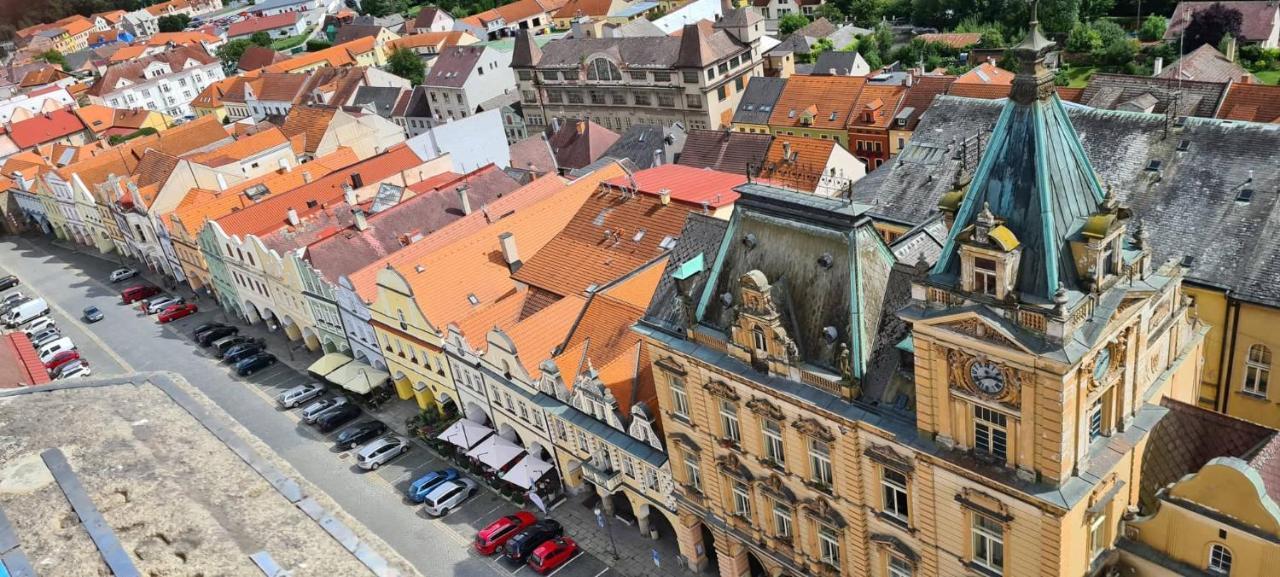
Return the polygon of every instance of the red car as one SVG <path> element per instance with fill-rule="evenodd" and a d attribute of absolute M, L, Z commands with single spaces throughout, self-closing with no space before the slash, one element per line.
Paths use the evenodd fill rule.
<path fill-rule="evenodd" d="M 158 322 L 164 323 L 179 319 L 199 311 L 197 305 L 190 303 L 185 304 L 178 304 L 172 305 L 164 309 L 158 316 Z"/>
<path fill-rule="evenodd" d="M 511 537 L 536 522 L 535 515 L 522 511 L 511 515 L 501 517 L 478 532 L 475 538 L 474 547 L 477 552 L 483 555 L 490 555 L 494 553 Z"/>
<path fill-rule="evenodd" d="M 151 285 L 138 285 L 125 289 L 121 294 L 123 304 L 129 304 L 155 295 L 161 292 L 159 288 Z"/>
<path fill-rule="evenodd" d="M 69 362 L 80 358 L 78 351 L 74 349 L 57 352 L 47 363 L 43 364 L 50 374 L 55 373 L 60 367 Z"/>
<path fill-rule="evenodd" d="M 560 537 L 546 541 L 540 545 L 530 554 L 527 563 L 534 571 L 544 575 L 563 565 L 578 553 L 579 548 L 575 541 L 567 537 Z"/>

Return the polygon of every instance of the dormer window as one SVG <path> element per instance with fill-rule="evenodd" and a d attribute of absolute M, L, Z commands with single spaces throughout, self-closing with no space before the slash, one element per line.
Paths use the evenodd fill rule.
<path fill-rule="evenodd" d="M 975 257 L 973 261 L 973 292 L 977 292 L 993 296 L 997 295 L 997 265 L 995 261 L 987 258 Z"/>
<path fill-rule="evenodd" d="M 759 351 L 766 351 L 766 339 L 764 329 L 759 326 L 755 326 L 752 331 L 754 348 Z"/>

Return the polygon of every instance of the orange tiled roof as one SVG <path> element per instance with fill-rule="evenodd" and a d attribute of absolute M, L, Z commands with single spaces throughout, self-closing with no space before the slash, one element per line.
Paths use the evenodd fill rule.
<path fill-rule="evenodd" d="M 170 43 L 180 46 L 199 43 L 204 44 L 218 43 L 221 39 L 206 32 L 192 30 L 194 31 L 164 32 L 155 34 L 144 41 L 145 45 L 151 47 L 164 46 Z"/>
<path fill-rule="evenodd" d="M 108 59 L 108 63 L 115 63 L 129 61 L 141 57 L 148 46 L 142 45 L 131 45 L 122 47 L 115 51 Z"/>
<path fill-rule="evenodd" d="M 843 130 L 847 124 L 852 104 L 865 85 L 865 77 L 827 76 L 792 76 L 787 83 L 775 106 L 769 120 L 769 125 L 808 127 L 816 129 Z M 805 126 L 806 118 L 811 118 L 811 124 Z"/>
<path fill-rule="evenodd" d="M 284 135 L 292 140 L 299 137 L 301 148 L 295 143 L 295 153 L 314 153 L 321 142 L 337 109 L 333 107 L 322 107 L 294 106 L 287 115 L 281 129 Z"/>
<path fill-rule="evenodd" d="M 329 66 L 336 67 L 348 66 L 356 63 L 356 55 L 371 52 L 375 47 L 375 37 L 364 37 L 315 52 L 304 53 L 290 59 L 260 69 L 266 72 L 289 72 L 326 61 Z"/>
<path fill-rule="evenodd" d="M 852 110 L 849 127 L 876 128 L 887 128 L 892 121 L 900 103 L 907 91 L 906 87 L 898 85 L 891 86 L 881 85 L 869 85 L 864 87 Z M 871 114 L 870 120 L 867 119 L 867 114 Z"/>
<path fill-rule="evenodd" d="M 112 127 L 116 110 L 106 106 L 94 104 L 90 104 L 79 108 L 75 111 L 85 125 L 93 132 L 99 133 Z"/>
<path fill-rule="evenodd" d="M 788 187 L 811 192 L 816 189 L 837 142 L 830 140 L 781 135 L 776 137 L 770 145 L 765 157 L 764 169 L 759 176 L 760 180 L 778 181 Z M 786 152 L 791 154 L 791 159 L 783 159 Z"/>
<path fill-rule="evenodd" d="M 437 50 L 461 44 L 470 44 L 479 41 L 476 37 L 465 31 L 456 30 L 440 32 L 427 32 L 409 35 L 391 41 L 387 44 L 391 50 L 400 49 L 414 49 L 429 46 L 435 46 Z M 469 42 L 462 42 L 469 38 Z"/>
<path fill-rule="evenodd" d="M 521 282 L 560 296 L 580 295 L 593 285 L 602 286 L 625 276 L 661 255 L 665 250 L 659 246 L 666 237 L 679 238 L 688 213 L 701 208 L 681 202 L 672 202 L 664 206 L 657 195 L 624 193 L 621 189 L 610 186 L 601 186 L 572 217 L 564 228 L 536 255 L 525 260 L 525 264 L 512 276 Z"/>
<path fill-rule="evenodd" d="M 530 376 L 535 378 L 540 374 L 539 365 L 545 360 L 552 358 L 556 348 L 566 339 L 575 322 L 581 315 L 586 298 L 574 295 L 561 299 L 504 329 L 507 335 L 512 341 L 518 354 L 517 358 Z M 523 293 L 506 296 L 506 300 L 523 300 Z"/>
<path fill-rule="evenodd" d="M 957 49 L 967 48 L 981 42 L 981 33 L 925 33 L 915 37 L 929 43 L 941 43 Z"/>
<path fill-rule="evenodd" d="M 590 17 L 600 17 L 607 16 L 610 8 L 612 4 L 612 0 L 570 0 L 553 14 L 553 18 L 559 19 L 568 18 L 574 18 L 580 15 Z"/>
<path fill-rule="evenodd" d="M 530 18 L 548 11 L 536 0 L 518 0 L 495 8 L 507 23 L 512 24 L 525 19 Z"/>
<path fill-rule="evenodd" d="M 207 166 L 216 167 L 239 161 L 274 148 L 281 145 L 288 144 L 288 140 L 278 128 L 273 127 L 238 139 L 231 143 L 209 151 L 190 156 L 190 160 Z"/>
<path fill-rule="evenodd" d="M 618 164 L 611 164 L 564 187 L 544 199 L 461 238 L 436 237 L 449 231 L 448 227 L 415 244 L 350 275 L 353 286 L 366 288 L 361 295 L 374 285 L 377 273 L 388 265 L 398 270 L 410 284 L 419 307 L 432 324 L 442 327 L 468 316 L 479 307 L 491 306 L 503 298 L 520 298 L 501 254 L 499 235 L 508 232 L 513 234 L 520 258 L 528 260 L 535 257 L 569 220 L 576 211 L 605 179 L 624 174 Z M 480 303 L 473 306 L 469 296 L 474 296 Z M 522 189 L 508 196 L 520 196 Z M 451 271 L 450 275 L 438 272 Z"/>
<path fill-rule="evenodd" d="M 245 82 L 245 77 L 241 76 L 232 76 L 218 81 L 208 86 L 191 101 L 191 106 L 210 109 L 220 107 L 223 103 L 222 98 L 229 93 L 234 85 Z"/>
<path fill-rule="evenodd" d="M 947 91 L 947 95 L 963 97 L 987 99 L 998 99 L 1008 97 L 1012 85 L 961 84 L 955 81 Z"/>
<path fill-rule="evenodd" d="M 1060 99 L 1064 101 L 1079 102 L 1082 96 L 1084 89 L 1083 87 L 1075 88 L 1059 86 L 1055 88 Z"/>
<path fill-rule="evenodd" d="M 953 84 L 953 88 L 958 85 L 978 85 L 1001 86 L 1011 86 L 1014 73 L 1000 68 L 992 62 L 988 61 L 980 64 L 974 68 L 958 77 Z"/>
<path fill-rule="evenodd" d="M 1216 118 L 1235 120 L 1269 123 L 1280 121 L 1280 86 L 1234 82 L 1229 85 L 1216 114 Z"/>

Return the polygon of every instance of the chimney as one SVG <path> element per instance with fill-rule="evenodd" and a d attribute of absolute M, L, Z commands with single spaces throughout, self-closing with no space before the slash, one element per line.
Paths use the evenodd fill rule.
<path fill-rule="evenodd" d="M 1231 36 L 1227 36 L 1227 48 L 1226 56 L 1229 62 L 1235 62 L 1237 54 L 1237 39 Z"/>
<path fill-rule="evenodd" d="M 300 225 L 300 220 L 297 212 L 294 208 L 290 207 L 287 211 L 287 220 L 289 224 L 296 227 Z"/>
<path fill-rule="evenodd" d="M 1163 57 L 1159 56 L 1154 57 L 1153 70 L 1153 76 L 1159 76 L 1163 69 Z"/>
<path fill-rule="evenodd" d="M 357 204 L 357 197 L 353 188 L 348 184 L 343 184 L 344 197 L 344 201 L 349 205 L 354 208 Z"/>
<path fill-rule="evenodd" d="M 359 231 L 366 231 L 369 227 L 365 213 L 362 209 L 353 206 L 352 212 L 354 217 L 354 226 Z"/>
<path fill-rule="evenodd" d="M 513 234 L 509 232 L 504 232 L 498 236 L 499 238 L 504 259 L 513 275 L 522 265 L 518 253 L 515 239 Z"/>
<path fill-rule="evenodd" d="M 224 175 L 219 172 L 216 176 L 217 183 L 219 191 L 224 191 L 227 187 L 227 182 Z"/>
<path fill-rule="evenodd" d="M 358 173 L 353 173 L 351 176 L 351 187 L 358 189 L 364 186 L 362 175 Z"/>
<path fill-rule="evenodd" d="M 304 184 L 309 184 L 312 180 L 312 176 L 310 171 L 304 171 L 302 174 Z"/>
<path fill-rule="evenodd" d="M 661 166 L 664 162 L 665 155 L 663 149 L 655 149 L 653 152 L 653 167 Z"/>
<path fill-rule="evenodd" d="M 279 158 L 278 164 L 280 169 L 287 173 L 290 172 L 292 167 L 291 164 L 287 158 Z"/>
<path fill-rule="evenodd" d="M 582 135 L 586 130 L 586 121 L 582 120 L 577 120 L 576 122 L 577 134 Z"/>
<path fill-rule="evenodd" d="M 665 206 L 669 205 L 671 200 L 671 192 L 669 188 L 664 188 L 659 191 L 659 198 L 662 205 Z"/>
<path fill-rule="evenodd" d="M 914 82 L 914 73 L 908 73 L 905 78 L 904 85 L 909 88 L 913 86 Z"/>
<path fill-rule="evenodd" d="M 552 134 L 558 133 L 561 127 L 560 120 L 558 117 L 553 117 L 551 120 L 551 124 Z"/>
<path fill-rule="evenodd" d="M 458 187 L 457 193 L 462 211 L 464 215 L 469 215 L 472 213 L 472 209 L 466 184 Z"/>
<path fill-rule="evenodd" d="M 791 155 L 792 151 L 790 142 L 782 142 L 783 152 L 783 160 L 789 162 L 791 159 Z"/>

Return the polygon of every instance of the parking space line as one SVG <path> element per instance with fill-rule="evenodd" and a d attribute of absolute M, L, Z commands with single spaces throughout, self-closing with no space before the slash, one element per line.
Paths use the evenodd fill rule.
<path fill-rule="evenodd" d="M 585 551 L 579 547 L 577 551 L 572 558 L 571 558 L 549 574 L 548 573 L 547 577 L 553 577 L 557 573 L 564 569 L 580 558 L 584 555 Z"/>
<path fill-rule="evenodd" d="M 610 570 L 612 568 L 607 566 L 606 567 L 594 576 L 595 577 L 599 577 Z"/>

